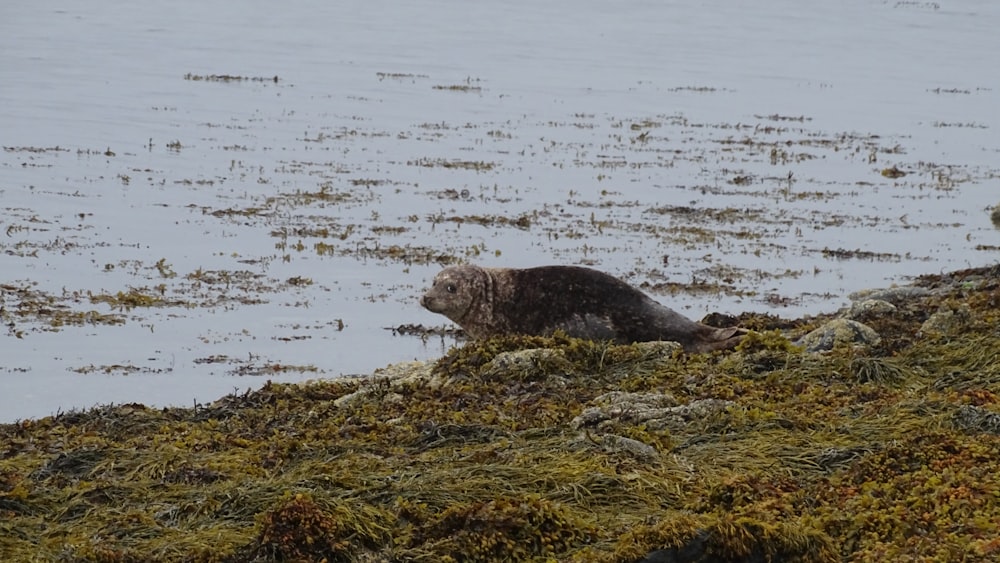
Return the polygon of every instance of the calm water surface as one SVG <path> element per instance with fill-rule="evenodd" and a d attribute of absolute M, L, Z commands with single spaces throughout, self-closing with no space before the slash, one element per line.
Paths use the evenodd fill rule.
<path fill-rule="evenodd" d="M 186 405 L 262 384 L 368 372 L 392 362 L 438 357 L 453 341 L 397 335 L 384 327 L 447 324 L 418 306 L 417 297 L 443 262 L 453 258 L 491 265 L 588 264 L 621 276 L 693 318 L 717 312 L 763 311 L 790 317 L 836 310 L 858 289 L 904 283 L 914 275 L 996 262 L 1000 235 L 989 222 L 989 208 L 999 203 L 1000 75 L 990 72 L 1000 51 L 1000 5 L 993 2 L 661 2 L 332 2 L 149 3 L 43 1 L 5 3 L 0 12 L 0 276 L 5 334 L 0 335 L 0 422 L 111 402 Z M 51 316 L 24 314 L 29 290 L 62 311 L 119 315 L 123 324 L 54 324 Z M 159 295 L 161 306 L 124 308 L 94 296 Z"/>

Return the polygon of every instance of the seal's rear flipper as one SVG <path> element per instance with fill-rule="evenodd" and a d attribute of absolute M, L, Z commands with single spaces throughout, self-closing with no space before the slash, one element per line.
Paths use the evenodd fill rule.
<path fill-rule="evenodd" d="M 689 345 L 685 346 L 685 350 L 689 352 L 701 353 L 718 350 L 725 350 L 733 348 L 741 342 L 743 337 L 751 332 L 747 329 L 738 327 L 718 328 L 709 327 L 704 325 L 706 330 L 699 331 L 697 341 L 693 342 Z"/>

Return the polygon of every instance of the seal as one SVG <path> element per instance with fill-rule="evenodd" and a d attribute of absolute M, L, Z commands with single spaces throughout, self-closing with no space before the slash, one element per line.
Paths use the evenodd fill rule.
<path fill-rule="evenodd" d="M 442 314 L 460 326 L 471 338 L 480 339 L 506 334 L 549 335 L 560 329 L 572 337 L 628 343 L 646 341 L 677 341 L 688 352 L 704 352 L 731 348 L 737 345 L 747 331 L 738 327 L 716 328 L 693 321 L 655 301 L 639 290 L 612 276 L 589 268 L 573 266 L 545 266 L 525 269 L 485 268 L 472 265 L 447 267 L 435 276 L 432 287 L 420 299 L 422 306 L 432 312 Z"/>

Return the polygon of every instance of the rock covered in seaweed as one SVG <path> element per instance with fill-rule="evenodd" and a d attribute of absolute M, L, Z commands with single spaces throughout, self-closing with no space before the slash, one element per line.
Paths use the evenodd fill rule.
<path fill-rule="evenodd" d="M 831 321 L 805 335 L 798 341 L 799 345 L 804 346 L 808 352 L 815 352 L 831 350 L 836 347 L 854 345 L 865 345 L 870 346 L 878 344 L 881 340 L 880 336 L 871 327 L 856 321 L 844 318 L 839 318 Z"/>

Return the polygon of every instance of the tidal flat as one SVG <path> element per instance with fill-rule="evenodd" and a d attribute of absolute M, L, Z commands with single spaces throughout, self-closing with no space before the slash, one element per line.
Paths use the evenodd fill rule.
<path fill-rule="evenodd" d="M 192 1 L 155 6 L 47 1 L 9 7 L 0 22 L 0 45 L 5 57 L 0 98 L 0 313 L 5 332 L 0 342 L 0 420 L 9 422 L 116 402 L 185 407 L 265 384 L 367 373 L 398 361 L 434 359 L 460 343 L 450 324 L 418 307 L 419 295 L 442 265 L 466 261 L 490 266 L 589 265 L 620 277 L 688 316 L 755 314 L 799 318 L 836 312 L 855 291 L 908 283 L 917 276 L 996 263 L 1000 238 L 989 217 L 1000 202 L 996 103 L 1000 79 L 986 72 L 999 48 L 995 5 L 859 1 L 837 6 L 639 4 L 613 10 L 599 2 L 454 6 L 428 0 L 387 12 L 367 2 L 301 2 L 280 11 L 261 5 L 234 12 Z"/>

